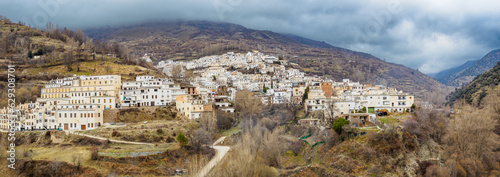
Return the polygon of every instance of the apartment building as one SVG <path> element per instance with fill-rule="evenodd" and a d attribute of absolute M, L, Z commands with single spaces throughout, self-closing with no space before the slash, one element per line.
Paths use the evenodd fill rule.
<path fill-rule="evenodd" d="M 122 87 L 119 98 L 121 107 L 132 107 L 165 106 L 170 105 L 175 102 L 177 95 L 185 94 L 185 90 L 180 88 L 180 85 L 176 84 L 172 81 L 167 79 L 158 79 L 153 76 L 138 76 L 135 81 L 122 82 Z"/>
<path fill-rule="evenodd" d="M 176 109 L 185 116 L 189 119 L 199 119 L 204 112 L 208 112 L 212 111 L 212 103 L 206 100 L 208 99 L 205 98 L 201 96 L 203 95 L 198 95 L 182 94 L 184 95 L 180 95 L 176 96 Z"/>
<path fill-rule="evenodd" d="M 104 110 L 116 108 L 116 101 L 119 95 L 121 84 L 121 76 L 115 75 L 103 75 L 101 76 L 78 76 L 68 77 L 61 79 L 51 80 L 41 91 L 41 96 L 37 101 L 39 104 L 33 114 L 34 120 L 34 129 L 54 129 L 59 128 L 65 130 L 80 130 L 93 129 L 102 125 L 103 121 L 102 115 Z"/>

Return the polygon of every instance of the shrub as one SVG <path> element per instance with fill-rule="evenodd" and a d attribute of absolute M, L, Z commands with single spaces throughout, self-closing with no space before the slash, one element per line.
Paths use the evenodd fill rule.
<path fill-rule="evenodd" d="M 188 143 L 188 141 L 183 133 L 180 132 L 176 139 L 182 147 L 186 146 Z"/>
<path fill-rule="evenodd" d="M 348 122 L 347 120 L 343 118 L 339 118 L 335 120 L 332 126 L 332 128 L 336 133 L 340 135 L 342 133 L 343 129 L 344 126 L 349 124 L 349 120 Z"/>
<path fill-rule="evenodd" d="M 146 136 L 142 133 L 137 136 L 137 137 L 140 142 L 148 142 L 148 140 Z"/>
<path fill-rule="evenodd" d="M 168 143 L 174 142 L 176 140 L 174 138 L 169 136 L 166 141 Z"/>
<path fill-rule="evenodd" d="M 111 135 L 113 137 L 117 137 L 121 136 L 119 132 L 115 130 L 114 130 Z"/>
<path fill-rule="evenodd" d="M 157 131 L 158 134 L 163 134 L 165 132 L 160 128 L 158 128 Z"/>
<path fill-rule="evenodd" d="M 94 147 L 92 147 L 91 152 L 91 160 L 98 160 L 99 159 L 98 148 Z"/>

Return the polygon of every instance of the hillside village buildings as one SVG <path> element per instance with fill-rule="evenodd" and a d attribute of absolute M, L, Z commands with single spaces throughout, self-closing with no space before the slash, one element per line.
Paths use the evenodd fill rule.
<path fill-rule="evenodd" d="M 115 75 L 91 76 L 75 76 L 52 80 L 41 89 L 41 97 L 34 103 L 25 103 L 17 106 L 16 110 L 11 111 L 5 108 L 0 110 L 0 129 L 7 130 L 9 126 L 8 116 L 17 116 L 15 125 L 19 129 L 46 129 L 79 130 L 95 129 L 104 123 L 104 111 L 111 109 L 126 109 L 134 107 L 172 106 L 188 119 L 195 119 L 202 118 L 203 114 L 218 110 L 230 113 L 234 112 L 234 106 L 236 91 L 247 90 L 254 92 L 264 104 L 301 104 L 307 112 L 322 112 L 326 116 L 338 116 L 347 117 L 351 114 L 355 114 L 364 108 L 369 113 L 385 109 L 391 112 L 402 112 L 409 111 L 414 101 L 413 96 L 398 90 L 380 85 L 363 84 L 345 79 L 339 82 L 315 76 L 308 76 L 303 72 L 290 66 L 297 65 L 284 60 L 280 60 L 279 57 L 267 55 L 254 51 L 243 54 L 229 52 L 218 56 L 209 56 L 191 61 L 163 61 L 156 65 L 168 75 L 172 75 L 172 68 L 178 65 L 182 66 L 184 70 L 192 70 L 196 77 L 191 79 L 188 86 L 182 86 L 172 80 L 150 76 L 139 76 L 133 81 L 122 81 L 121 76 Z"/>
<path fill-rule="evenodd" d="M 172 104 L 175 100 L 176 96 L 180 95 L 185 93 L 185 90 L 181 89 L 179 84 L 175 84 L 173 81 L 166 79 L 157 79 L 152 76 L 140 76 L 136 78 L 136 81 L 123 82 L 122 85 L 119 98 L 121 102 L 119 102 L 122 107 L 133 107 L 156 106 L 166 106 Z"/>

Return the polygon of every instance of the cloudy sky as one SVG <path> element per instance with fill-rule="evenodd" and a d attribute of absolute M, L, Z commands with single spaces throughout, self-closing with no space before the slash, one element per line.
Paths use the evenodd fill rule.
<path fill-rule="evenodd" d="M 0 15 L 6 16 L 15 22 L 20 21 L 43 28 L 47 21 L 73 29 L 120 25 L 151 20 L 202 20 L 230 22 L 242 25 L 249 28 L 294 34 L 329 43 L 335 46 L 368 53 L 391 62 L 402 64 L 412 68 L 416 68 L 425 73 L 431 73 L 459 65 L 468 60 L 479 59 L 492 50 L 500 48 L 500 1 L 496 0 L 438 0 L 371 0 L 250 0 L 135 0 L 91 0 L 81 1 L 59 0 L 0 0 Z"/>

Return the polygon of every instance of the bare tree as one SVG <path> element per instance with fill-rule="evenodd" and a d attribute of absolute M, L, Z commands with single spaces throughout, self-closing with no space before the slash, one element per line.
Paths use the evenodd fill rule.
<path fill-rule="evenodd" d="M 263 106 L 261 101 L 260 98 L 254 96 L 252 92 L 244 90 L 245 91 L 239 91 L 236 93 L 235 100 L 235 110 L 238 116 L 238 117 L 243 118 L 243 117 L 248 118 L 258 118 L 260 115 L 262 111 L 262 106 Z"/>
<path fill-rule="evenodd" d="M 203 129 L 199 128 L 189 133 L 188 134 L 190 144 L 193 149 L 197 151 L 201 150 L 205 145 L 209 145 L 212 140 L 210 133 Z"/>
<path fill-rule="evenodd" d="M 76 32 L 76 36 L 75 37 L 76 41 L 78 41 L 79 45 L 81 45 L 86 42 L 85 39 L 86 38 L 84 33 L 83 32 L 79 27 Z"/>
<path fill-rule="evenodd" d="M 64 52 L 62 56 L 63 62 L 66 66 L 67 67 L 67 71 L 71 71 L 73 70 L 72 66 L 74 57 L 73 52 L 73 51 L 69 50 L 71 51 Z"/>
<path fill-rule="evenodd" d="M 332 125 L 335 118 L 338 113 L 338 109 L 335 104 L 335 100 L 331 99 L 330 99 L 326 101 L 325 106 L 324 112 L 325 116 L 324 115 L 324 120 L 321 120 L 327 124 L 325 125 Z"/>
<path fill-rule="evenodd" d="M 271 132 L 258 122 L 256 123 L 252 120 L 245 120 L 244 124 L 250 127 L 244 126 L 242 137 L 238 139 L 236 144 L 228 154 L 225 160 L 221 161 L 221 165 L 216 166 L 208 176 L 278 176 L 279 174 L 269 166 L 279 167 L 281 163 L 281 159 L 280 157 L 284 150 L 284 143 L 280 140 L 279 136 L 281 132 L 277 131 Z"/>
<path fill-rule="evenodd" d="M 5 31 L 1 34 L 0 41 L 0 49 L 2 49 L 1 52 L 6 54 L 9 53 L 10 49 L 13 45 L 15 41 L 15 35 L 14 35 L 9 31 Z"/>
<path fill-rule="evenodd" d="M 217 127 L 217 120 L 216 111 L 213 111 L 209 113 L 202 113 L 201 118 L 199 119 L 202 130 L 203 129 L 209 132 L 209 133 L 213 133 L 216 131 Z"/>
<path fill-rule="evenodd" d="M 448 127 L 448 132 L 445 139 L 448 145 L 448 150 L 446 151 L 452 154 L 456 153 L 472 159 L 480 159 L 490 156 L 497 143 L 499 136 L 493 132 L 494 129 L 497 122 L 493 117 L 492 111 L 488 109 L 479 110 L 468 105 L 464 105 L 459 114 L 453 119 Z"/>
<path fill-rule="evenodd" d="M 182 77 L 182 72 L 183 70 L 181 65 L 177 65 L 173 66 L 171 73 L 173 78 L 176 80 L 180 80 Z"/>
<path fill-rule="evenodd" d="M 301 101 L 302 100 L 298 99 L 291 98 L 290 100 L 286 102 L 286 108 L 290 113 L 293 116 L 292 119 L 295 123 L 296 122 L 298 117 L 297 116 L 297 115 L 300 111 L 304 109 L 303 104 L 302 106 Z"/>

